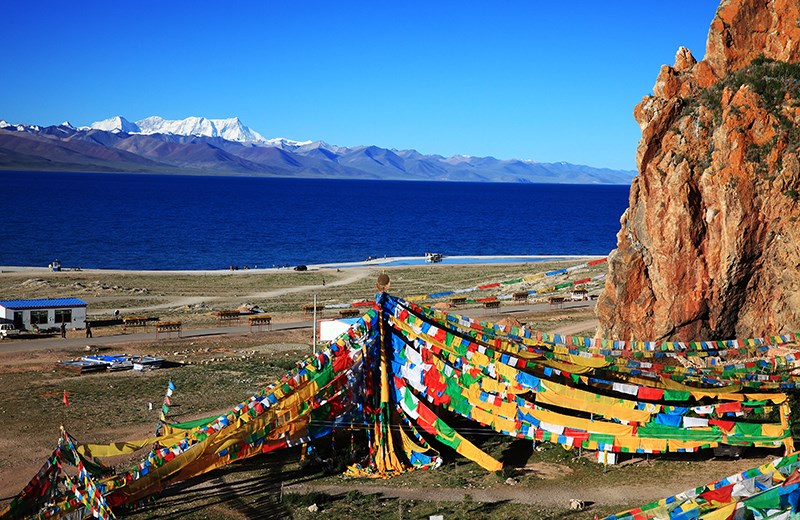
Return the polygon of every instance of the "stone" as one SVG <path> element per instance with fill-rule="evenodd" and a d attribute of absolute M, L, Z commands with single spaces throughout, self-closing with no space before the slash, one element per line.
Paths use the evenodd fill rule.
<path fill-rule="evenodd" d="M 585 505 L 584 501 L 577 499 L 573 499 L 575 498 L 569 500 L 569 509 L 575 511 L 581 511 L 585 509 Z"/>
<path fill-rule="evenodd" d="M 681 46 L 678 50 L 676 54 L 674 69 L 678 72 L 682 73 L 690 71 L 694 66 L 697 62 L 690 50 L 685 47 Z"/>
<path fill-rule="evenodd" d="M 616 248 L 610 255 L 605 287 L 597 303 L 598 338 L 691 341 L 765 336 L 800 331 L 800 137 L 800 87 L 796 86 L 800 71 L 800 2 L 786 0 L 723 0 L 710 27 L 705 58 L 697 63 L 688 49 L 679 48 L 674 65 L 661 68 L 652 95 L 644 97 L 633 112 L 643 134 L 636 152 L 638 174 L 631 186 L 628 208 L 621 219 Z"/>

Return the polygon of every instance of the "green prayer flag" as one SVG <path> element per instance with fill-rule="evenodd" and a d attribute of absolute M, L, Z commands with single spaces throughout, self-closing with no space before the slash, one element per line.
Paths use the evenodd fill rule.
<path fill-rule="evenodd" d="M 318 387 L 318 388 L 322 388 L 328 384 L 334 377 L 334 373 L 333 366 L 334 365 L 330 364 L 322 369 L 318 373 L 314 379 Z"/>
<path fill-rule="evenodd" d="M 599 443 L 609 444 L 613 444 L 615 439 L 615 435 L 608 434 L 590 433 L 588 441 L 593 441 Z"/>
<path fill-rule="evenodd" d="M 780 468 L 788 465 L 797 463 L 800 454 L 796 453 L 786 457 L 784 457 L 778 462 L 775 465 L 776 468 Z"/>
<path fill-rule="evenodd" d="M 416 402 L 415 402 L 411 393 L 406 387 L 403 392 L 403 399 L 407 409 L 412 411 L 416 411 L 417 406 Z"/>
<path fill-rule="evenodd" d="M 174 428 L 189 430 L 193 429 L 197 427 L 205 425 L 215 420 L 217 416 L 205 418 L 185 422 L 172 424 L 170 426 Z"/>
<path fill-rule="evenodd" d="M 664 401 L 685 401 L 689 399 L 691 394 L 687 391 L 683 391 L 666 389 L 664 391 Z"/>
<path fill-rule="evenodd" d="M 748 510 L 757 512 L 767 519 L 765 512 L 769 509 L 776 509 L 780 507 L 780 492 L 782 488 L 781 486 L 777 486 L 762 493 L 753 496 L 745 500 L 744 503 Z"/>
<path fill-rule="evenodd" d="M 441 420 L 437 418 L 434 425 L 437 433 L 436 438 L 441 442 L 456 450 L 461 443 L 461 439 L 454 430 Z"/>
<path fill-rule="evenodd" d="M 762 429 L 761 424 L 757 423 L 736 423 L 735 430 L 734 430 L 736 435 L 747 436 L 760 436 L 762 433 Z"/>

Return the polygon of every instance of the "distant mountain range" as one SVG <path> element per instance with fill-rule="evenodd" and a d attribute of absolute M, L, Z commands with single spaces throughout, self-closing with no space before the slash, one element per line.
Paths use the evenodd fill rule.
<path fill-rule="evenodd" d="M 76 128 L 68 122 L 55 126 L 12 124 L 0 120 L 0 170 L 77 171 L 291 177 L 306 178 L 337 178 L 391 180 L 600 184 L 629 184 L 637 172 L 597 168 L 566 163 L 540 163 L 523 160 L 501 160 L 490 157 L 424 155 L 414 150 L 392 150 L 375 146 L 339 147 L 320 141 L 295 141 L 283 138 L 267 139 L 241 123 L 238 118 L 216 119 L 193 117 L 181 120 L 166 120 L 155 115 L 132 123 L 119 115 L 84 127 Z"/>

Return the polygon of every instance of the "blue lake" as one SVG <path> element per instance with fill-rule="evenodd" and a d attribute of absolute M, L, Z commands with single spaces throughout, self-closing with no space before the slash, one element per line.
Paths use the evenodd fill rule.
<path fill-rule="evenodd" d="M 368 257 L 419 256 L 430 250 L 448 255 L 604 255 L 614 248 L 621 215 L 627 206 L 629 186 L 365 181 L 343 180 L 33 172 L 5 172 L 0 172 L 4 195 L 0 207 L 4 219 L 0 231 L 0 265 L 45 266 L 57 258 L 66 267 L 135 269 L 224 269 L 231 265 L 266 266 L 362 261 Z"/>

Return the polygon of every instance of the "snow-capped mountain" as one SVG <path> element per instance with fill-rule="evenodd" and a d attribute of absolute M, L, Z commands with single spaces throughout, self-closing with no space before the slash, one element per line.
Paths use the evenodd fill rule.
<path fill-rule="evenodd" d="M 266 139 L 240 122 L 239 118 L 215 119 L 192 117 L 181 120 L 167 120 L 155 115 L 132 123 L 120 115 L 77 129 L 67 121 L 60 125 L 43 127 L 0 121 L 0 169 L 52 171 L 92 171 L 221 175 L 237 175 L 395 180 L 495 182 L 522 182 L 592 184 L 628 184 L 637 172 L 605 169 L 564 163 L 541 163 L 513 159 L 507 160 L 486 157 L 426 155 L 414 150 L 395 150 L 372 146 L 339 147 L 320 141 L 299 141 L 283 138 Z"/>
<path fill-rule="evenodd" d="M 181 120 L 167 120 L 157 116 L 152 116 L 135 122 L 140 129 L 138 133 L 147 134 L 157 133 L 178 135 L 193 136 L 220 137 L 229 141 L 262 143 L 266 141 L 263 136 L 242 124 L 238 117 L 223 119 L 207 119 L 203 117 L 191 117 Z"/>
<path fill-rule="evenodd" d="M 139 133 L 139 127 L 135 124 L 130 122 L 122 116 L 115 116 L 115 117 L 92 123 L 88 128 L 110 132 L 117 133 L 117 132 L 130 133 Z"/>
<path fill-rule="evenodd" d="M 168 120 L 158 116 L 151 116 L 133 123 L 121 116 L 117 116 L 93 123 L 88 128 L 112 132 L 122 132 L 132 134 L 167 134 L 185 136 L 219 137 L 228 141 L 254 143 L 267 143 L 266 139 L 257 132 L 242 124 L 238 117 L 223 119 L 209 119 L 202 117 L 190 117 L 180 120 Z"/>
<path fill-rule="evenodd" d="M 301 147 L 312 144 L 312 141 L 305 141 L 301 142 L 281 137 L 266 140 L 265 144 L 275 147 L 287 150 L 295 150 Z"/>

